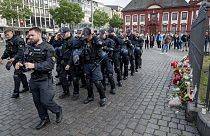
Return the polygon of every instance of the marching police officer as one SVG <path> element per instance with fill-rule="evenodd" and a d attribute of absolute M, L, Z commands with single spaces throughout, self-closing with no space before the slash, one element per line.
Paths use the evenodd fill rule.
<path fill-rule="evenodd" d="M 129 41 L 125 38 L 127 37 L 123 37 L 124 43 L 121 47 L 120 56 L 121 56 L 120 63 L 120 67 L 123 77 L 123 78 L 125 81 L 128 77 L 128 71 L 129 59 L 128 46 L 126 45 L 129 45 Z"/>
<path fill-rule="evenodd" d="M 57 73 L 56 78 L 60 77 L 59 76 L 60 70 L 60 61 L 59 56 L 60 58 L 60 52 L 62 41 L 60 33 L 55 33 L 55 35 L 51 37 L 50 42 L 49 40 L 49 44 L 50 44 L 55 48 L 55 52 L 57 57 L 56 64 L 57 64 L 56 67 L 56 71 Z M 57 85 L 61 85 L 60 81 L 59 83 L 55 84 Z"/>
<path fill-rule="evenodd" d="M 80 86 L 80 88 L 85 88 L 86 87 L 85 73 L 84 73 L 84 68 L 81 62 L 80 62 L 80 65 L 79 65 L 79 76 L 81 80 L 82 85 Z M 83 46 L 83 41 L 84 40 L 82 36 L 82 29 L 79 29 L 77 30 L 77 35 L 75 36 L 76 41 L 78 41 L 79 44 L 76 44 L 80 46 L 75 46 L 81 48 L 81 45 L 79 45 L 79 44 L 81 44 L 81 41 Z M 80 58 L 81 56 L 79 57 Z M 74 47 L 73 47 L 74 48 Z"/>
<path fill-rule="evenodd" d="M 115 33 L 113 28 L 109 28 L 108 31 L 108 37 L 114 41 L 115 42 L 115 46 L 114 48 L 112 60 L 113 60 L 114 67 L 116 74 L 117 72 L 117 76 L 118 86 L 122 87 L 120 86 L 122 86 L 121 79 L 122 81 L 120 66 L 120 50 L 123 43 L 123 41 L 119 38 L 117 37 Z"/>
<path fill-rule="evenodd" d="M 129 50 L 129 54 L 131 69 L 131 75 L 132 77 L 135 71 L 134 62 L 135 56 L 134 55 L 134 51 L 135 45 L 136 45 L 138 41 L 137 37 L 133 34 L 132 33 L 130 29 L 127 29 L 126 32 L 128 40 L 130 40 L 129 44 L 128 45 Z"/>
<path fill-rule="evenodd" d="M 102 56 L 103 62 L 102 60 L 101 66 L 103 77 L 103 83 L 105 90 L 106 88 L 106 75 L 108 78 L 108 80 L 111 86 L 110 94 L 111 92 L 111 94 L 115 94 L 115 84 L 113 75 L 114 71 L 113 70 L 112 59 L 113 49 L 115 45 L 114 41 L 109 38 L 107 38 L 106 32 L 103 28 L 99 33 L 99 37 L 103 44 L 103 52 L 104 50 L 103 54 L 105 55 Z"/>
<path fill-rule="evenodd" d="M 37 109 L 39 116 L 41 119 L 40 123 L 36 126 L 36 129 L 40 129 L 50 122 L 49 116 L 47 110 L 50 110 L 51 112 L 56 114 L 56 123 L 60 123 L 62 119 L 62 108 L 58 105 L 57 105 L 53 99 L 54 95 L 54 92 L 52 86 L 52 77 L 51 73 L 53 68 L 54 68 L 55 59 L 54 54 L 54 50 L 53 46 L 52 46 L 46 42 L 43 41 L 41 35 L 41 31 L 38 27 L 34 27 L 30 29 L 29 30 L 29 39 L 31 46 L 26 50 L 24 54 L 25 58 L 23 59 L 27 62 L 24 63 L 18 62 L 14 68 L 19 69 L 24 66 L 26 69 L 30 69 L 32 71 L 31 76 L 30 83 L 30 87 L 35 105 Z"/>
<path fill-rule="evenodd" d="M 60 79 L 62 86 L 63 90 L 63 94 L 58 97 L 61 99 L 65 98 L 69 96 L 70 96 L 70 92 L 69 87 L 67 76 L 70 74 L 69 70 L 70 70 L 72 50 L 72 43 L 74 38 L 71 33 L 69 28 L 68 27 L 64 27 L 60 29 L 60 32 L 63 40 L 62 43 L 61 55 L 60 56 L 61 62 L 60 67 L 61 65 L 60 69 L 61 67 L 60 74 Z"/>
<path fill-rule="evenodd" d="M 15 36 L 12 31 L 13 30 L 6 30 L 4 33 L 7 40 L 6 41 L 6 48 L 3 54 L 0 59 L 0 63 L 2 63 L 2 60 L 5 59 L 9 58 L 9 60 L 7 64 L 6 65 L 7 70 L 10 70 L 11 65 L 15 66 L 15 65 L 18 61 L 20 59 L 21 55 L 24 51 L 25 43 L 23 39 L 18 36 Z M 22 92 L 30 91 L 29 90 L 28 84 L 26 76 L 23 72 L 23 69 L 15 69 L 13 79 L 14 77 L 14 91 L 11 97 L 12 98 L 18 98 L 19 96 L 20 91 L 19 90 L 20 86 L 20 82 L 22 82 L 24 90 L 23 88 Z"/>
<path fill-rule="evenodd" d="M 81 54 L 83 42 L 82 36 L 82 32 L 78 31 L 77 30 L 77 35 L 75 39 L 73 40 L 72 47 L 72 55 L 69 57 L 72 57 L 71 60 L 72 61 L 70 65 L 70 70 L 72 75 L 74 91 L 73 90 L 73 95 L 72 99 L 75 100 L 77 100 L 79 97 L 79 81 L 80 77 L 82 80 L 82 84 L 85 85 L 85 82 L 83 68 L 80 58 L 82 56 L 80 56 Z"/>
<path fill-rule="evenodd" d="M 84 100 L 84 104 L 86 104 L 94 100 L 93 87 L 93 83 L 94 83 L 99 93 L 100 97 L 100 103 L 99 101 L 100 106 L 105 106 L 106 102 L 106 98 L 103 86 L 101 80 L 103 79 L 101 71 L 100 62 L 101 55 L 102 51 L 102 43 L 97 37 L 93 37 L 93 35 L 90 28 L 85 28 L 83 29 L 84 43 L 83 48 L 81 53 L 81 57 L 84 65 L 84 71 L 86 75 L 86 83 L 88 92 L 88 96 L 87 99 Z"/>
<path fill-rule="evenodd" d="M 142 57 L 141 59 L 143 51 L 144 38 L 143 40 L 142 36 L 136 35 L 136 36 L 138 39 L 138 41 L 136 45 L 134 50 L 135 62 L 135 66 L 136 72 L 138 72 L 138 68 L 141 68 L 142 64 Z"/>

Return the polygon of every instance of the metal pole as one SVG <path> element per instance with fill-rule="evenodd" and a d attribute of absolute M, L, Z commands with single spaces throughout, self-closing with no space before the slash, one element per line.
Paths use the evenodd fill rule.
<path fill-rule="evenodd" d="M 94 27 L 93 20 L 93 0 L 91 0 L 91 21 L 92 29 Z"/>

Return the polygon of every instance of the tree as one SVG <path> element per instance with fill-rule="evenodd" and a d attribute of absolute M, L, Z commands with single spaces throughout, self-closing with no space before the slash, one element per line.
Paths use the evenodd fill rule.
<path fill-rule="evenodd" d="M 22 0 L 1 0 L 0 3 L 0 13 L 1 17 L 6 19 L 7 21 L 11 21 L 13 29 L 14 29 L 14 24 L 13 24 L 15 19 L 19 19 L 24 21 L 24 20 L 32 15 L 32 13 L 30 9 L 25 5 L 22 2 Z"/>
<path fill-rule="evenodd" d="M 109 20 L 109 23 L 110 27 L 117 28 L 121 28 L 123 24 L 123 19 L 119 17 L 119 16 L 115 14 L 116 15 L 112 15 L 114 16 Z"/>
<path fill-rule="evenodd" d="M 55 21 L 55 22 L 61 26 L 62 23 L 73 23 L 77 24 L 81 22 L 84 17 L 84 12 L 83 12 L 81 7 L 78 5 L 80 4 L 68 2 L 67 0 L 60 0 L 59 5 L 60 6 L 53 9 L 50 9 L 49 11 L 52 16 L 52 17 Z"/>
<path fill-rule="evenodd" d="M 109 17 L 107 13 L 98 9 L 94 11 L 93 18 L 93 22 L 94 26 L 99 27 L 104 26 L 107 22 L 108 24 L 109 18 Z"/>

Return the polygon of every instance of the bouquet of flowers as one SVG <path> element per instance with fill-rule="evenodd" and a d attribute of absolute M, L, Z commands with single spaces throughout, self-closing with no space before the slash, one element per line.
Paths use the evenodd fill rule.
<path fill-rule="evenodd" d="M 172 82 L 174 87 L 171 89 L 173 93 L 174 98 L 178 99 L 179 98 L 182 103 L 185 103 L 189 101 L 192 101 L 193 99 L 192 79 L 192 68 L 190 66 L 189 60 L 189 56 L 186 56 L 182 58 L 180 62 L 179 62 L 176 60 L 175 60 L 171 62 L 171 66 L 173 69 L 173 78 Z"/>

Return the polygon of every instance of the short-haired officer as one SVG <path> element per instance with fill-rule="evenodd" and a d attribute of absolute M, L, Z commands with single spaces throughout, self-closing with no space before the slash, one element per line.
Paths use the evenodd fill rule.
<path fill-rule="evenodd" d="M 62 119 L 62 108 L 58 104 L 57 105 L 53 99 L 54 97 L 54 93 L 52 85 L 52 77 L 51 73 L 55 63 L 54 50 L 53 46 L 42 40 L 41 34 L 41 30 L 37 27 L 34 27 L 29 29 L 29 34 L 28 34 L 31 46 L 24 52 L 25 59 L 25 63 L 21 63 L 19 61 L 14 68 L 18 69 L 21 67 L 25 66 L 26 69 L 30 69 L 32 71 L 31 76 L 30 83 L 30 87 L 35 105 L 38 111 L 39 116 L 41 119 L 40 123 L 36 126 L 36 129 L 40 129 L 50 122 L 49 116 L 48 114 L 48 110 L 52 111 L 51 112 L 56 114 L 56 123 L 60 123 Z"/>
<path fill-rule="evenodd" d="M 14 35 L 12 30 L 7 30 L 3 33 L 5 34 L 6 42 L 6 48 L 3 54 L 0 59 L 0 63 L 2 63 L 2 60 L 5 59 L 9 58 L 9 60 L 6 66 L 7 70 L 10 70 L 10 68 L 13 64 L 14 67 L 15 65 L 19 60 L 21 56 L 21 55 L 24 51 L 25 43 L 23 39 L 18 36 Z M 29 90 L 28 84 L 26 76 L 23 72 L 23 69 L 19 69 L 14 71 L 14 77 L 13 75 L 14 81 L 14 91 L 11 97 L 12 98 L 18 98 L 19 96 L 20 91 L 19 90 L 20 86 L 20 82 L 22 82 L 24 90 L 23 88 L 22 92 L 30 91 Z"/>

